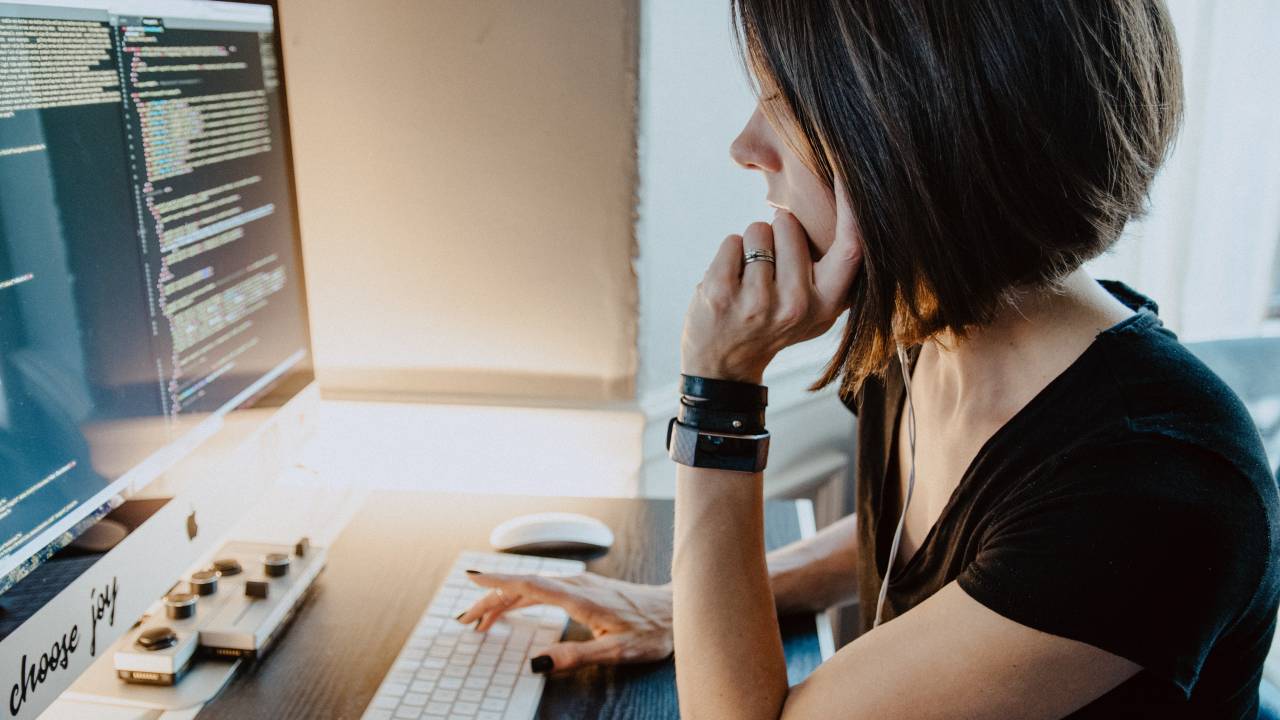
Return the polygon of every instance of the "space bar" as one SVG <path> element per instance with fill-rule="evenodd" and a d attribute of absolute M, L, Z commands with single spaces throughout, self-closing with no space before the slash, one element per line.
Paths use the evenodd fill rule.
<path fill-rule="evenodd" d="M 536 714 L 543 684 L 542 680 L 528 677 L 520 677 L 514 686 L 512 695 L 509 700 L 504 720 L 531 720 Z"/>

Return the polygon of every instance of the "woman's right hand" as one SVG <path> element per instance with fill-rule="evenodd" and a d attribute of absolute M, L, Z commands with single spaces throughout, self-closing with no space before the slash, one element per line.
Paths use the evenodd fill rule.
<path fill-rule="evenodd" d="M 530 657 L 548 656 L 552 665 L 548 668 L 545 661 L 535 664 L 536 672 L 568 670 L 591 664 L 616 664 L 658 661 L 667 658 L 673 651 L 671 586 L 640 585 L 589 573 L 565 577 L 493 574 L 468 571 L 470 580 L 491 590 L 458 618 L 461 623 L 476 623 L 477 632 L 487 631 L 505 612 L 530 605 L 549 604 L 563 608 L 571 618 L 589 629 L 594 637 L 587 641 L 568 641 L 531 649 Z"/>

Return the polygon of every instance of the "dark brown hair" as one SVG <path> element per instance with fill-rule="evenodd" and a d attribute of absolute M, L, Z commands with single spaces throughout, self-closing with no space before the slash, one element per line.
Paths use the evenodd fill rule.
<path fill-rule="evenodd" d="M 1172 24 L 1162 0 L 730 0 L 739 50 L 756 84 L 769 91 L 762 103 L 767 116 L 816 174 L 834 188 L 834 171 L 844 179 L 864 251 L 863 268 L 851 292 L 849 317 L 839 349 L 811 390 L 821 389 L 842 375 L 841 394 L 854 392 L 866 378 L 887 368 L 896 343 L 913 345 L 948 329 L 958 335 L 986 322 L 1021 289 L 1051 285 L 1112 245 L 1128 220 L 1142 213 L 1151 181 L 1176 135 L 1182 108 L 1181 70 Z"/>

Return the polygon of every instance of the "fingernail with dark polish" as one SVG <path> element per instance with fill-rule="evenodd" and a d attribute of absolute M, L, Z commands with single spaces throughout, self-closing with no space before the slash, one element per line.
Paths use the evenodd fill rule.
<path fill-rule="evenodd" d="M 481 620 L 478 619 L 475 623 L 474 628 L 474 630 L 478 631 L 481 623 Z"/>
<path fill-rule="evenodd" d="M 483 574 L 481 571 L 473 569 L 467 569 L 466 572 L 467 574 L 476 575 Z"/>
<path fill-rule="evenodd" d="M 530 662 L 531 672 L 543 674 L 550 672 L 555 667 L 552 658 L 547 655 L 541 655 L 534 658 Z"/>
<path fill-rule="evenodd" d="M 456 616 L 455 619 L 459 621 L 466 615 L 466 611 L 463 611 Z"/>

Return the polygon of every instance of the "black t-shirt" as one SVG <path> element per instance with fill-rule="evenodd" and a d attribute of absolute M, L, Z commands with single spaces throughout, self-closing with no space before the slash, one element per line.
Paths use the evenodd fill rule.
<path fill-rule="evenodd" d="M 1153 303 L 1120 283 L 1102 284 L 1137 314 L 1099 334 L 1089 348 L 987 441 L 977 454 L 919 549 L 893 577 L 884 610 L 886 621 L 910 609 L 954 579 L 974 599 L 1008 619 L 1044 632 L 1084 642 L 1142 665 L 1140 673 L 1070 716 L 1074 718 L 1255 718 L 1261 670 L 1275 630 L 1280 591 L 1276 554 L 1280 544 L 1280 505 L 1258 432 L 1239 399 L 1162 326 Z M 896 433 L 905 395 L 896 363 L 883 379 L 873 378 L 844 402 L 859 416 L 857 449 L 861 616 L 864 630 L 870 627 L 900 508 Z"/>

